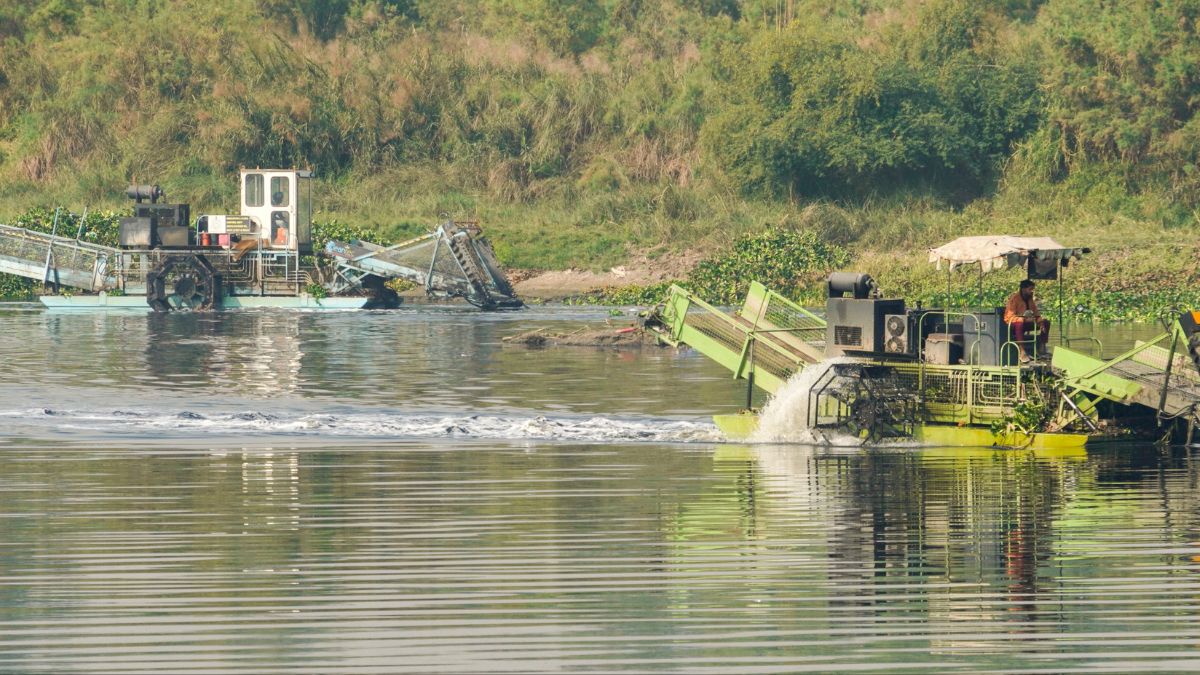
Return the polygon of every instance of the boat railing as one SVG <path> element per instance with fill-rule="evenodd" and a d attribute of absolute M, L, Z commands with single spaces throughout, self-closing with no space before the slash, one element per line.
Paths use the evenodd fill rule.
<path fill-rule="evenodd" d="M 974 311 L 941 309 L 925 313 L 917 324 L 917 342 L 915 353 L 918 357 L 915 364 L 896 364 L 897 371 L 910 379 L 910 386 L 916 391 L 927 416 L 943 420 L 952 419 L 966 423 L 987 422 L 1004 416 L 1026 396 L 1020 367 L 1004 358 L 1007 349 L 1018 349 L 1017 343 L 1008 339 L 999 346 L 997 355 L 1000 363 L 996 365 L 980 365 L 984 338 L 988 336 L 979 320 L 974 321 L 974 330 L 968 330 L 965 325 L 967 316 L 978 318 L 979 313 Z M 965 346 L 963 364 L 928 364 L 923 354 L 927 322 L 927 317 L 941 318 L 941 327 L 946 330 L 956 322 L 963 326 L 962 336 L 971 343 Z"/>
<path fill-rule="evenodd" d="M 915 393 L 917 406 L 925 420 L 946 423 L 963 423 L 967 424 L 988 423 L 1009 413 L 1025 396 L 1025 386 L 1019 369 L 968 365 L 932 365 L 907 361 L 887 364 L 895 371 L 898 382 L 907 390 Z"/>
<path fill-rule="evenodd" d="M 1085 336 L 1069 337 L 1065 336 L 1060 336 L 1059 343 L 1071 347 L 1074 342 L 1087 342 L 1093 344 L 1095 348 L 1095 356 L 1102 357 L 1104 350 L 1102 341 L 1093 336 Z"/>
<path fill-rule="evenodd" d="M 963 328 L 961 332 L 965 340 L 974 337 L 969 346 L 965 345 L 964 362 L 970 364 L 980 364 L 982 359 L 981 346 L 988 335 L 984 330 L 982 322 L 977 319 L 981 313 L 969 310 L 948 310 L 944 309 L 926 312 L 918 323 L 916 352 L 919 356 L 923 352 L 926 336 L 926 317 L 942 317 L 942 327 L 949 328 L 955 319 Z M 1006 324 L 1003 334 L 1005 338 L 998 346 L 999 367 L 1019 367 L 1019 357 L 1022 346 L 1032 342 L 1033 359 L 1043 356 L 1037 353 L 1037 340 L 1017 341 L 1009 336 L 1009 329 Z M 1089 340 L 1101 346 L 1100 341 L 1090 336 L 1083 336 L 1076 338 L 1064 338 L 1064 341 L 1073 340 Z M 974 330 L 966 330 L 966 317 L 976 318 Z M 997 321 L 1001 320 L 997 314 Z"/>
<path fill-rule="evenodd" d="M 979 363 L 981 355 L 980 346 L 985 335 L 981 325 L 977 320 L 975 324 L 975 329 L 972 333 L 965 330 L 965 320 L 968 316 L 975 317 L 978 313 L 966 310 L 951 310 L 943 309 L 926 312 L 917 323 L 917 341 L 915 349 L 919 362 L 924 363 L 923 355 L 926 338 L 937 331 L 925 332 L 928 317 L 941 317 L 943 330 L 947 329 L 953 324 L 951 319 L 957 319 L 960 324 L 964 326 L 962 333 L 964 340 L 970 335 L 976 338 L 971 344 L 968 351 L 964 353 L 964 359 L 966 363 Z M 1000 348 L 1000 354 L 1004 353 L 1004 346 L 1009 343 L 1005 343 Z"/>
<path fill-rule="evenodd" d="M 213 265 L 221 272 L 224 283 L 236 285 L 248 285 L 254 283 L 256 276 L 257 263 L 255 257 L 249 256 L 239 257 L 233 254 L 226 254 L 212 258 Z"/>
<path fill-rule="evenodd" d="M 260 275 L 260 280 L 264 283 L 276 283 L 297 286 L 295 290 L 299 292 L 301 286 L 311 281 L 309 275 L 299 267 L 299 257 L 293 254 L 287 253 L 260 252 L 258 256 Z"/>
<path fill-rule="evenodd" d="M 253 250 L 245 254 L 223 249 L 216 249 L 203 252 L 205 257 L 222 277 L 223 284 L 234 287 L 235 293 L 241 295 L 264 291 L 267 286 L 287 285 L 299 290 L 312 281 L 311 275 L 300 266 L 299 258 L 294 253 L 263 250 Z M 144 288 L 148 274 L 161 266 L 164 259 L 179 252 L 168 249 L 125 250 L 115 257 L 116 267 L 111 273 L 117 273 L 121 290 L 134 291 Z"/>

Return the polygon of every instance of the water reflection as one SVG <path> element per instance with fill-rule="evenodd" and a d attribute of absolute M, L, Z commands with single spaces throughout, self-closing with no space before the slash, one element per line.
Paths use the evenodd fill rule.
<path fill-rule="evenodd" d="M 0 455 L 0 594 L 0 670 L 170 670 L 192 662 L 220 672 L 270 666 L 300 672 L 335 672 L 360 661 L 367 671 L 492 670 L 496 661 L 515 671 L 704 669 L 728 673 L 860 668 L 954 670 L 1185 665 L 1200 631 L 1196 619 L 1196 468 L 1187 453 L 1141 448 L 1058 456 L 1025 452 L 897 451 L 833 454 L 798 447 L 440 446 L 399 445 L 375 450 L 228 449 L 209 452 L 25 449 Z"/>
<path fill-rule="evenodd" d="M 0 672 L 636 672 L 669 671 L 739 673 L 865 670 L 970 671 L 1181 670 L 1193 667 L 1200 633 L 1200 516 L 1197 467 L 1189 451 L 1130 446 L 1067 454 L 899 448 L 842 452 L 803 447 L 601 442 L 473 441 L 456 437 L 383 443 L 368 435 L 348 448 L 330 431 L 300 437 L 280 428 L 260 435 L 165 435 L 158 424 L 186 414 L 229 421 L 237 411 L 284 410 L 294 419 L 405 419 L 428 407 L 452 410 L 460 421 L 482 410 L 513 408 L 521 420 L 549 413 L 703 416 L 739 405 L 742 387 L 701 357 L 673 352 L 509 348 L 501 339 L 539 321 L 554 328 L 580 319 L 552 313 L 487 317 L 453 311 L 326 314 L 237 312 L 213 316 L 0 311 L 1 413 L 41 406 L 132 415 L 165 409 L 120 446 L 75 413 L 73 435 L 55 435 L 50 426 L 69 416 L 47 413 L 22 436 L 0 429 Z"/>
<path fill-rule="evenodd" d="M 941 450 L 817 455 L 783 447 L 751 449 L 761 481 L 749 481 L 754 468 L 739 456 L 730 460 L 741 476 L 735 484 L 756 487 L 741 494 L 743 504 L 755 503 L 763 522 L 744 531 L 757 531 L 768 523 L 822 523 L 816 539 L 818 565 L 825 561 L 825 581 L 835 593 L 827 599 L 830 613 L 857 615 L 896 640 L 896 623 L 910 624 L 911 636 L 935 653 L 1013 658 L 1060 651 L 1092 652 L 1107 644 L 1108 632 L 1121 635 L 1130 656 L 1163 640 L 1178 645 L 1195 638 L 1194 601 L 1150 599 L 1170 587 L 1189 596 L 1196 586 L 1190 578 L 1180 584 L 1175 574 L 1196 572 L 1193 508 L 1182 513 L 1170 505 L 1179 499 L 1194 506 L 1195 469 L 1187 453 L 1161 454 L 1158 449 L 1122 447 L 1106 452 L 1065 454 Z M 1131 589 L 1127 599 L 1111 597 L 1115 589 Z M 1161 554 L 1173 550 L 1186 555 L 1163 558 Z M 1168 638 L 1163 629 L 1186 639 Z"/>
<path fill-rule="evenodd" d="M 243 311 L 219 314 L 87 312 L 21 312 L 0 308 L 0 331 L 10 338 L 0 345 L 0 361 L 11 366 L 10 387 L 0 390 L 0 408 L 30 403 L 26 391 L 13 394 L 16 387 L 36 387 L 43 395 L 37 404 L 54 409 L 72 397 L 154 404 L 165 399 L 194 401 L 204 409 L 228 400 L 232 407 L 259 408 L 254 401 L 331 401 L 439 410 L 492 408 L 587 413 L 705 414 L 735 409 L 741 399 L 739 387 L 717 366 L 698 356 L 664 349 L 629 350 L 572 348 L 531 349 L 504 343 L 502 338 L 540 324 L 550 328 L 604 323 L 604 312 L 594 309 L 570 321 L 550 312 L 485 317 L 462 310 L 324 313 Z M 97 398 L 96 390 L 119 394 Z M 688 386 L 688 396 L 680 397 L 680 385 Z"/>

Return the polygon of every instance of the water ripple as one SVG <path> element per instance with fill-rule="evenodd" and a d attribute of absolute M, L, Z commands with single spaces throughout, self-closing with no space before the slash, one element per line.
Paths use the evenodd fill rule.
<path fill-rule="evenodd" d="M 744 393 L 726 374 L 689 354 L 507 349 L 500 338 L 525 327 L 520 319 L 451 311 L 356 314 L 236 313 L 221 316 L 65 315 L 0 309 L 0 362 L 7 366 L 0 404 L 0 673 L 305 673 L 620 672 L 624 673 L 969 672 L 1031 673 L 1185 671 L 1200 665 L 1200 465 L 1188 450 L 1127 446 L 1084 454 L 717 444 L 704 414 L 739 404 Z M 525 313 L 550 325 L 560 316 Z"/>

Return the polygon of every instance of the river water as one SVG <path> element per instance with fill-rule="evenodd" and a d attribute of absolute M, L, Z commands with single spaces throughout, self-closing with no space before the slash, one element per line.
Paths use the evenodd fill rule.
<path fill-rule="evenodd" d="M 650 672 L 761 673 L 818 671 L 1030 672 L 1186 670 L 1200 668 L 1200 465 L 1189 450 L 1131 445 L 1073 454 L 941 449 L 830 450 L 808 446 L 722 444 L 707 415 L 737 409 L 743 388 L 700 355 L 655 349 L 524 348 L 501 339 L 530 328 L 605 323 L 604 311 L 559 308 L 487 315 L 464 309 L 413 308 L 390 312 L 232 312 L 209 315 L 49 312 L 32 305 L 3 305 L 0 317 L 0 672 L 390 673 L 485 672 Z M 1148 328 L 1106 336 L 1112 349 L 1154 330 Z"/>

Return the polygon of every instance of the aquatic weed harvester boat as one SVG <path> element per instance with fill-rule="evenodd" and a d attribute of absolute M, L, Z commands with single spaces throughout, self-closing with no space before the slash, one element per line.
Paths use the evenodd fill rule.
<path fill-rule="evenodd" d="M 691 346 L 747 381 L 747 409 L 753 386 L 774 395 L 794 376 L 810 368 L 800 410 L 792 411 L 809 430 L 846 433 L 868 442 L 890 439 L 913 439 L 929 445 L 1026 447 L 1042 449 L 1077 448 L 1087 443 L 1142 435 L 1191 443 L 1200 414 L 1200 312 L 1177 312 L 1165 322 L 1164 333 L 1119 355 L 1103 357 L 1103 346 L 1092 337 L 1060 337 L 1052 353 L 1022 364 L 1021 347 L 1036 348 L 1036 342 L 1017 344 L 1004 321 L 1003 308 L 960 309 L 909 307 L 902 298 L 884 298 L 873 280 L 865 274 L 834 273 L 829 277 L 824 318 L 754 282 L 740 310 L 729 315 L 675 285 L 656 315 L 664 341 Z M 1090 249 L 1063 247 L 1049 238 L 965 237 L 930 251 L 931 262 L 951 269 L 977 265 L 979 278 L 990 271 L 1015 267 L 1027 269 L 1031 278 L 1058 280 L 1061 331 L 1062 279 L 1070 261 L 1082 258 Z M 753 436 L 760 418 L 749 409 L 741 414 L 715 416 L 716 425 L 732 440 Z M 1072 348 L 1071 343 L 1086 343 L 1088 350 Z"/>
<path fill-rule="evenodd" d="M 57 215 L 50 234 L 0 224 L 0 271 L 37 280 L 55 288 L 68 287 L 90 295 L 45 295 L 41 302 L 52 307 L 148 306 L 158 312 L 246 307 L 389 308 L 400 304 L 399 296 L 385 284 L 392 279 L 411 281 L 436 298 L 461 298 L 482 309 L 508 309 L 522 306 L 477 223 L 448 220 L 429 233 L 386 248 L 365 242 L 329 241 L 321 251 L 312 251 L 312 172 L 301 170 L 242 169 L 239 215 L 203 214 L 191 223 L 189 205 L 164 203 L 164 192 L 156 185 L 131 185 L 126 194 L 135 201 L 133 215 L 120 221 L 119 245 L 115 247 L 89 243 L 58 233 Z"/>

